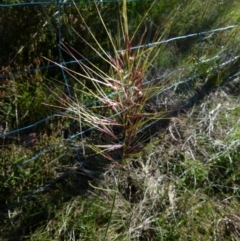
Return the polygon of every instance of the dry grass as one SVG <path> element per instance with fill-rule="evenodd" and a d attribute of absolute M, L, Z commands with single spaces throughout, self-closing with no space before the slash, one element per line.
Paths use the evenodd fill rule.
<path fill-rule="evenodd" d="M 173 240 L 221 240 L 239 240 L 239 217 L 237 200 L 239 193 L 239 165 L 237 161 L 239 157 L 239 142 L 238 137 L 232 138 L 238 133 L 239 113 L 239 100 L 235 97 L 227 95 L 223 89 L 219 88 L 204 99 L 203 103 L 182 115 L 171 120 L 162 140 L 150 150 L 131 162 L 126 170 L 121 175 L 120 182 L 116 184 L 117 172 L 114 168 L 103 175 L 103 180 L 97 189 L 102 189 L 98 194 L 105 203 L 111 203 L 114 186 L 118 185 L 119 189 L 108 234 L 109 240 Z M 227 116 L 231 116 L 231 124 L 226 122 Z M 224 167 L 220 159 L 224 159 Z M 233 114 L 237 111 L 238 115 Z"/>

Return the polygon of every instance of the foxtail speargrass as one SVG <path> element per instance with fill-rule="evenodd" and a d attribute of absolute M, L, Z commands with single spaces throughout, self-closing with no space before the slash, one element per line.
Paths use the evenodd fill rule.
<path fill-rule="evenodd" d="M 156 59 L 161 53 L 163 46 L 148 46 L 146 43 L 147 27 L 144 31 L 142 26 L 155 3 L 154 1 L 151 6 L 135 30 L 131 32 L 129 28 L 127 12 L 127 1 L 123 0 L 119 6 L 120 16 L 119 20 L 120 36 L 117 38 L 123 41 L 115 41 L 102 16 L 99 5 L 95 4 L 99 19 L 104 29 L 113 53 L 107 52 L 98 40 L 89 25 L 85 20 L 79 8 L 76 6 L 80 18 L 92 39 L 89 43 L 83 36 L 75 31 L 76 35 L 101 59 L 105 66 L 109 66 L 109 71 L 107 71 L 99 65 L 88 59 L 74 49 L 62 43 L 63 49 L 73 58 L 78 62 L 80 71 L 75 71 L 65 66 L 59 65 L 62 68 L 82 87 L 79 90 L 82 96 L 86 96 L 96 101 L 96 105 L 85 107 L 89 103 L 84 103 L 82 99 L 68 99 L 63 103 L 67 111 L 66 116 L 81 122 L 80 126 L 84 125 L 94 127 L 96 132 L 106 137 L 105 142 L 99 143 L 99 140 L 94 141 L 88 146 L 97 154 L 101 155 L 112 162 L 119 167 L 124 167 L 133 156 L 139 154 L 142 149 L 146 146 L 146 140 L 138 133 L 145 127 L 163 116 L 163 113 L 153 112 L 149 112 L 145 110 L 146 103 L 160 91 L 164 86 L 166 80 L 162 80 L 160 85 L 148 80 L 151 75 L 150 73 Z M 153 41 L 159 41 L 166 34 L 169 28 L 171 21 L 169 20 L 168 24 L 162 33 L 157 29 Z M 111 152 L 118 150 L 120 154 L 120 160 L 111 155 Z M 85 61 L 77 61 L 76 54 L 82 57 Z M 138 43 L 139 48 L 133 48 L 132 43 Z M 116 196 L 114 196 L 111 212 L 113 211 Z M 116 133 L 116 129 L 121 133 L 121 139 Z M 106 235 L 109 227 L 110 221 L 106 230 Z M 143 32 L 139 38 L 139 31 Z M 120 170 L 118 180 L 120 178 Z M 136 41 L 137 37 L 140 40 Z"/>
<path fill-rule="evenodd" d="M 98 102 L 97 106 L 87 107 L 80 99 L 67 100 L 64 104 L 68 112 L 67 116 L 82 122 L 85 125 L 94 127 L 96 131 L 110 137 L 110 143 L 91 143 L 90 147 L 97 153 L 118 165 L 124 165 L 129 157 L 140 152 L 145 146 L 145 141 L 140 138 L 139 131 L 148 124 L 157 119 L 161 118 L 164 113 L 149 113 L 144 108 L 147 102 L 162 88 L 163 82 L 159 85 L 147 80 L 154 62 L 162 50 L 163 46 L 153 46 L 143 45 L 147 30 L 143 31 L 139 43 L 140 48 L 133 48 L 131 43 L 135 42 L 141 28 L 146 18 L 154 5 L 153 3 L 131 36 L 128 24 L 127 9 L 127 1 L 124 0 L 120 9 L 120 20 L 121 35 L 118 39 L 123 39 L 123 46 L 112 37 L 110 30 L 108 29 L 100 11 L 99 6 L 95 4 L 99 19 L 105 31 L 112 49 L 113 53 L 110 55 L 96 38 L 93 32 L 76 5 L 76 8 L 81 20 L 85 26 L 94 43 L 88 41 L 75 31 L 77 35 L 109 68 L 108 72 L 92 61 L 86 58 L 72 48 L 62 44 L 63 49 L 68 53 L 77 61 L 75 54 L 80 55 L 85 61 L 78 61 L 81 71 L 77 72 L 71 69 L 61 65 L 60 67 L 64 69 L 78 84 L 83 87 L 79 90 L 81 95 L 88 96 L 88 99 L 94 99 Z M 121 151 L 121 160 L 116 160 L 108 153 L 117 149 Z M 154 41 L 159 41 L 167 31 L 168 27 L 165 30 L 160 36 L 159 31 L 156 32 Z M 115 132 L 116 128 L 121 131 L 121 142 Z M 90 88 L 88 82 L 92 83 Z"/>

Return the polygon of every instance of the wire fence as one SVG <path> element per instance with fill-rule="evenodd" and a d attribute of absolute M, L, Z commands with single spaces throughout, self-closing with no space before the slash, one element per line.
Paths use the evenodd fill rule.
<path fill-rule="evenodd" d="M 8 62 L 10 66 L 24 51 L 30 45 L 33 43 L 38 35 L 43 35 L 41 31 L 45 28 L 48 28 L 48 34 L 56 35 L 57 42 L 56 47 L 57 50 L 58 64 L 50 64 L 33 67 L 30 69 L 20 69 L 0 74 L 0 82 L 7 79 L 10 79 L 44 70 L 57 69 L 61 71 L 61 78 L 63 81 L 67 91 L 67 95 L 72 99 L 72 94 L 70 88 L 70 84 L 67 76 L 63 68 L 59 68 L 59 66 L 70 66 L 86 60 L 85 58 L 75 59 L 64 61 L 62 55 L 63 55 L 61 45 L 61 44 L 64 33 L 62 21 L 64 13 L 67 7 L 69 8 L 77 6 L 88 6 L 96 4 L 95 1 L 79 1 L 75 2 L 64 0 L 50 1 L 34 1 L 22 2 L 6 1 L 0 4 L 0 11 L 2 12 L 7 9 L 18 8 L 21 12 L 21 8 L 28 7 L 40 7 L 36 12 L 40 11 L 43 18 L 40 24 L 37 23 L 38 26 L 36 31 L 31 33 L 28 41 L 21 45 L 19 49 L 15 49 L 15 53 Z M 199 38 L 199 45 L 201 45 L 205 37 L 209 37 L 210 35 L 232 30 L 238 27 L 237 25 L 231 25 L 206 31 L 201 31 L 184 35 L 161 40 L 156 42 L 149 41 L 147 44 L 132 46 L 132 50 L 157 46 L 164 44 L 168 44 L 183 40 L 194 38 Z M 215 65 L 215 61 L 222 58 L 222 52 L 220 52 L 210 58 L 200 58 L 194 63 L 185 67 L 190 69 L 194 65 L 198 66 L 205 63 L 213 62 L 212 67 L 207 71 L 214 71 L 215 68 L 221 68 L 234 62 L 239 59 L 240 56 L 235 55 Z M 23 127 L 10 130 L 5 129 L 2 133 L 0 131 L 0 139 L 25 131 L 55 118 L 60 117 L 66 113 L 54 113 L 44 118 Z M 27 195 L 18 202 L 12 204 L 0 211 L 1 214 L 37 194 L 44 191 L 59 180 L 67 177 L 72 172 L 70 171 L 33 191 Z M 159 95 L 172 89 L 176 89 L 179 85 L 183 84 L 187 85 L 193 79 L 201 75 L 201 71 L 197 73 L 192 73 L 190 77 L 183 79 L 179 78 L 174 82 L 159 91 L 158 95 Z M 35 161 L 42 155 L 53 150 L 57 145 L 61 145 L 61 143 L 56 143 L 37 153 L 29 159 L 24 160 L 11 168 L 22 168 L 27 163 Z M 76 137 L 81 135 L 96 127 L 91 127 L 83 132 L 78 131 L 66 139 L 71 142 L 76 153 L 77 158 L 80 165 L 83 163 L 78 154 L 78 149 L 75 145 L 74 141 Z M 96 2 L 105 6 L 109 4 L 116 4 L 120 2 L 117 0 L 107 1 L 101 0 Z M 145 85 L 152 81 L 159 81 L 162 79 L 162 75 L 160 74 L 153 79 L 145 81 Z M 163 75 L 165 78 L 180 71 L 180 68 Z M 98 59 L 101 56 L 86 56 L 88 60 Z M 134 2 L 137 4 L 142 4 L 143 0 L 131 0 L 130 2 Z M 4 49 L 0 45 L 0 54 L 1 56 Z M 94 103 L 88 103 L 85 107 L 92 105 Z M 187 98 L 184 104 L 190 102 Z M 3 29 L 3 26 L 0 26 L 0 32 Z M 235 73 L 228 78 L 234 75 L 239 75 L 239 73 Z M 12 41 L 7 39 L 4 43 L 6 47 L 6 41 Z M 52 7 L 51 11 L 46 8 Z M 122 52 L 123 48 L 117 51 Z M 112 93 L 109 95 L 113 95 L 116 93 Z M 146 2 L 153 2 L 151 1 L 143 1 Z M 3 20 L 0 16 L 0 20 L 3 21 Z M 140 132 L 144 130 L 143 129 L 138 131 Z M 39 25 L 42 27 L 38 29 Z M 15 37 L 18 38 L 17 34 Z"/>

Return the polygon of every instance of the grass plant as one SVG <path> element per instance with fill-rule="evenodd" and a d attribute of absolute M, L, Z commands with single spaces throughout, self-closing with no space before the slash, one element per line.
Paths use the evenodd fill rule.
<path fill-rule="evenodd" d="M 79 90 L 82 95 L 89 96 L 97 102 L 97 106 L 89 107 L 79 99 L 71 101 L 67 100 L 65 104 L 69 116 L 81 122 L 85 125 L 92 126 L 99 132 L 111 137 L 111 142 L 103 145 L 91 145 L 91 147 L 96 153 L 100 153 L 113 162 L 118 163 L 107 152 L 121 148 L 121 159 L 120 163 L 124 165 L 127 158 L 133 154 L 139 152 L 143 147 L 144 140 L 140 140 L 138 133 L 145 125 L 153 120 L 159 119 L 162 113 L 152 113 L 146 112 L 144 108 L 147 102 L 158 93 L 162 86 L 151 83 L 147 83 L 147 78 L 155 60 L 162 50 L 162 46 L 154 47 L 148 47 L 144 41 L 145 32 L 139 41 L 139 45 L 146 45 L 141 48 L 134 50 L 132 44 L 139 28 L 143 23 L 150 10 L 147 11 L 141 22 L 132 35 L 129 34 L 129 30 L 127 14 L 127 2 L 123 0 L 122 7 L 119 11 L 122 18 L 120 24 L 120 29 L 121 35 L 117 38 L 121 39 L 122 44 L 116 42 L 101 15 L 100 10 L 97 4 L 96 5 L 98 16 L 108 37 L 111 53 L 107 52 L 101 45 L 95 37 L 92 31 L 85 21 L 80 11 L 78 12 L 89 33 L 92 37 L 94 44 L 86 41 L 80 34 L 76 33 L 83 41 L 87 45 L 110 67 L 107 73 L 97 65 L 87 59 L 79 53 L 75 53 L 64 44 L 63 49 L 75 58 L 74 54 L 80 55 L 86 61 L 78 62 L 82 71 L 76 72 L 61 66 L 70 75 L 83 87 Z M 114 128 L 120 130 L 122 137 L 121 143 L 114 132 Z M 160 37 L 156 37 L 155 41 L 159 41 L 164 35 L 164 31 Z M 91 88 L 88 86 L 91 81 Z M 108 93 L 112 93 L 111 97 Z"/>
<path fill-rule="evenodd" d="M 144 32 L 137 44 L 144 47 L 134 50 L 132 44 L 137 41 L 135 39 L 139 30 L 144 22 L 155 2 L 151 6 L 136 29 L 132 34 L 129 32 L 127 8 L 127 1 L 124 0 L 119 8 L 121 19 L 119 25 L 120 36 L 117 38 L 121 41 L 116 41 L 107 27 L 97 4 L 96 5 L 98 16 L 106 33 L 112 53 L 110 53 L 105 50 L 98 41 L 79 10 L 77 12 L 92 38 L 94 43 L 90 43 L 77 33 L 78 37 L 96 53 L 109 67 L 109 72 L 106 73 L 102 68 L 82 56 L 78 53 L 85 61 L 79 63 L 81 72 L 76 72 L 61 66 L 64 70 L 82 86 L 80 90 L 82 95 L 89 95 L 98 102 L 97 111 L 87 107 L 79 100 L 67 100 L 65 104 L 67 112 L 67 116 L 79 121 L 80 126 L 85 125 L 94 127 L 96 131 L 108 137 L 104 137 L 105 143 L 91 142 L 89 146 L 95 153 L 101 155 L 112 162 L 116 167 L 120 168 L 115 188 L 111 191 L 113 193 L 110 217 L 105 232 L 104 239 L 106 239 L 112 225 L 111 218 L 114 211 L 116 198 L 118 194 L 118 188 L 122 173 L 121 168 L 128 168 L 128 163 L 134 155 L 138 155 L 150 140 L 146 140 L 139 135 L 139 131 L 151 122 L 155 121 L 163 116 L 163 113 L 153 112 L 147 112 L 145 109 L 146 103 L 158 93 L 162 87 L 152 83 L 147 83 L 147 79 L 155 61 L 162 49 L 160 45 L 151 47 L 147 46 L 145 33 Z M 170 26 L 170 19 L 167 27 L 166 25 L 165 31 L 159 35 L 158 30 L 156 33 L 155 41 L 160 41 L 167 31 Z M 75 58 L 75 53 L 64 44 L 63 49 Z M 117 150 L 119 158 L 112 156 L 111 153 Z M 119 129 L 120 139 L 116 134 L 115 129 Z M 88 87 L 87 82 L 91 82 L 91 88 Z M 109 92 L 114 93 L 109 96 Z"/>

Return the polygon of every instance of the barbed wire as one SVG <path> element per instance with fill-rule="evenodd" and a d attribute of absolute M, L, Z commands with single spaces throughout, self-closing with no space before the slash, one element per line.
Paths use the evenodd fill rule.
<path fill-rule="evenodd" d="M 151 47 L 175 41 L 194 37 L 201 35 L 205 35 L 207 34 L 219 32 L 232 29 L 238 27 L 238 25 L 231 25 L 224 27 L 215 29 L 207 31 L 180 36 L 175 37 L 164 40 L 159 41 L 131 47 L 132 50 L 136 50 L 138 49 Z M 38 70 L 42 70 L 47 69 L 59 67 L 55 63 L 47 66 L 44 66 L 36 68 L 32 68 L 32 69 L 19 72 L 15 72 L 14 74 L 4 75 L 5 76 L 0 76 L 0 79 L 15 77 L 32 72 L 34 72 Z M 90 57 L 74 60 L 66 61 L 58 63 L 58 65 L 63 66 L 65 66 L 82 62 L 89 60 L 92 60 L 100 57 L 101 54 Z M 126 51 L 124 50 L 126 49 L 121 49 L 116 51 L 119 53 Z M 199 63 L 203 62 L 203 60 L 201 61 L 200 59 Z M 109 53 L 110 55 L 114 53 Z M 102 56 L 104 55 L 102 52 Z"/>
<path fill-rule="evenodd" d="M 105 4 L 116 3 L 120 0 L 110 0 L 88 1 L 76 2 L 76 3 L 73 1 L 69 2 L 68 0 L 62 0 L 64 1 L 58 0 L 53 0 L 51 1 L 34 1 L 15 3 L 0 3 L 0 7 L 6 8 L 11 7 L 24 6 L 43 5 L 54 5 L 58 4 L 63 6 L 72 5 L 93 5 L 97 3 L 100 4 Z M 155 0 L 128 0 L 128 2 L 144 2 L 142 1 L 148 2 L 152 2 Z"/>

